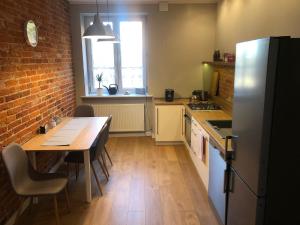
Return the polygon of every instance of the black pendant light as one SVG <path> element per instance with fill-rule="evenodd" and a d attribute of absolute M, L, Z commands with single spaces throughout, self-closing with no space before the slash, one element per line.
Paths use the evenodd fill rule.
<path fill-rule="evenodd" d="M 88 27 L 87 28 L 84 33 L 82 38 L 93 39 L 113 39 L 114 37 L 113 33 L 108 33 L 107 30 L 103 24 L 100 17 L 99 12 L 99 8 L 98 1 L 96 0 L 97 9 L 97 13 L 94 17 L 94 19 L 93 24 Z"/>

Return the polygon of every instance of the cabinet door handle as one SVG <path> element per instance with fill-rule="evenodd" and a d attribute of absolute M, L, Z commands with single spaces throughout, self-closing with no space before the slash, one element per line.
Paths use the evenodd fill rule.
<path fill-rule="evenodd" d="M 159 118 L 158 114 L 159 116 L 158 112 L 158 108 L 156 108 L 156 126 L 157 124 L 156 131 L 157 136 L 159 134 L 158 127 L 158 121 L 159 120 L 158 116 Z"/>
<path fill-rule="evenodd" d="M 182 109 L 181 112 L 182 112 L 181 117 L 182 131 L 182 136 L 184 136 L 184 117 L 183 119 L 184 113 L 184 109 Z"/>

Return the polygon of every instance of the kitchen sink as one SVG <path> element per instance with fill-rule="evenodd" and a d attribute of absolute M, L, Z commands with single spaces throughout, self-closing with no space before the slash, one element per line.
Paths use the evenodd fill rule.
<path fill-rule="evenodd" d="M 207 123 L 223 138 L 225 138 L 227 136 L 231 136 L 232 134 L 232 120 L 207 120 Z"/>

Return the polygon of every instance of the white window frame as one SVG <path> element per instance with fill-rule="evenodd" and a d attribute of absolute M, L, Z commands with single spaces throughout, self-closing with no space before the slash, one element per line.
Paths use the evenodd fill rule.
<path fill-rule="evenodd" d="M 143 87 L 146 91 L 146 94 L 148 89 L 147 82 L 147 62 L 146 58 L 147 54 L 146 43 L 146 16 L 127 15 L 117 16 L 116 15 L 112 16 L 110 14 L 109 18 L 109 22 L 113 22 L 113 28 L 116 33 L 120 36 L 120 22 L 125 21 L 142 21 L 142 33 L 143 41 L 142 49 L 143 59 Z M 96 89 L 94 84 L 93 73 L 93 66 L 91 50 L 91 42 L 89 39 L 85 39 L 85 53 L 86 61 L 85 65 L 87 74 L 85 82 L 87 82 L 86 86 L 88 89 L 88 94 L 96 94 Z M 114 44 L 114 57 L 115 75 L 115 79 L 116 83 L 119 87 L 119 94 L 123 94 L 127 91 L 130 93 L 135 93 L 135 88 L 123 88 L 122 82 L 121 71 L 121 53 L 120 44 Z M 83 21 L 84 29 L 93 21 L 93 16 L 89 15 L 82 16 Z M 107 21 L 108 16 L 105 14 L 101 14 L 102 21 Z"/>

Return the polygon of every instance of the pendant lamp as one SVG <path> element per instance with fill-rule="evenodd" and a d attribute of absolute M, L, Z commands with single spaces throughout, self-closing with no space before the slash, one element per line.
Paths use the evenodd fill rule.
<path fill-rule="evenodd" d="M 107 30 L 103 24 L 100 17 L 99 12 L 99 8 L 98 1 L 96 0 L 97 9 L 97 13 L 94 17 L 94 19 L 93 24 L 88 27 L 87 28 L 84 33 L 83 36 L 83 38 L 94 39 L 92 38 L 99 39 L 110 39 L 114 38 L 114 36 L 112 32 L 110 33 L 111 34 L 107 33 Z"/>
<path fill-rule="evenodd" d="M 106 39 L 100 38 L 96 41 L 100 42 L 113 43 L 120 43 L 120 41 L 117 35 L 114 34 L 110 25 L 108 24 L 104 26 L 105 30 L 106 30 L 107 34 L 111 34 L 115 36 L 114 38 Z"/>
<path fill-rule="evenodd" d="M 106 39 L 102 38 L 100 38 L 97 40 L 98 42 L 115 43 L 120 43 L 120 41 L 117 35 L 114 33 L 110 24 L 108 24 L 104 26 L 104 30 L 105 29 L 107 34 L 113 36 L 113 38 Z M 106 2 L 106 9 L 107 13 L 108 17 L 107 15 L 108 19 L 107 17 L 108 22 L 110 21 L 109 17 L 108 0 Z"/>

